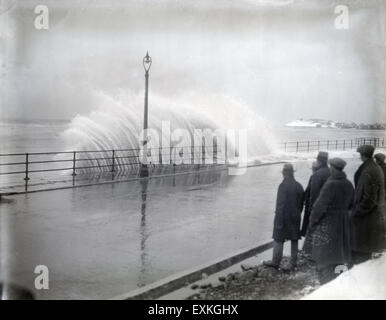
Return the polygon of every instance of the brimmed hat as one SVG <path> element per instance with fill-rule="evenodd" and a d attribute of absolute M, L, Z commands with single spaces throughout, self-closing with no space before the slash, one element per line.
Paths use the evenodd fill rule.
<path fill-rule="evenodd" d="M 291 173 L 295 172 L 293 165 L 291 163 L 287 163 L 285 164 L 284 165 L 282 171 L 283 172 L 293 172 Z"/>
<path fill-rule="evenodd" d="M 374 158 L 379 161 L 381 162 L 385 162 L 386 156 L 386 155 L 382 153 L 378 153 L 374 155 Z"/>
<path fill-rule="evenodd" d="M 324 162 L 326 163 L 328 159 L 328 152 L 322 151 L 320 151 L 317 156 L 317 160 L 321 161 L 319 162 Z"/>
<path fill-rule="evenodd" d="M 357 152 L 364 156 L 368 158 L 372 158 L 374 153 L 375 149 L 372 145 L 362 145 L 357 148 Z"/>
<path fill-rule="evenodd" d="M 343 159 L 339 158 L 333 158 L 328 161 L 328 162 L 331 166 L 341 171 L 343 170 L 347 163 Z"/>

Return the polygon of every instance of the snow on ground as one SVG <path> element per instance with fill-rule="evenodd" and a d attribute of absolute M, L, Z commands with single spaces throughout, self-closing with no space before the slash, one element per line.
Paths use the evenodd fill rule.
<path fill-rule="evenodd" d="M 303 127 L 318 128 L 316 127 L 325 128 L 334 128 L 336 127 L 335 122 L 318 119 L 311 119 L 307 120 L 299 119 L 288 123 L 284 126 L 291 127 Z"/>
<path fill-rule="evenodd" d="M 310 300 L 386 300 L 386 254 L 384 254 L 379 258 L 370 260 L 354 267 L 350 270 L 341 274 L 338 278 L 324 285 L 303 299 Z"/>
<path fill-rule="evenodd" d="M 309 152 L 284 152 L 280 151 L 274 152 L 268 155 L 264 155 L 252 158 L 249 162 L 251 163 L 249 164 L 269 163 L 281 161 L 289 161 L 295 163 L 299 161 L 315 161 L 318 151 L 314 150 Z M 356 151 L 356 149 L 349 149 L 347 150 L 328 150 L 330 158 L 339 157 L 345 159 L 359 159 L 359 155 Z"/>

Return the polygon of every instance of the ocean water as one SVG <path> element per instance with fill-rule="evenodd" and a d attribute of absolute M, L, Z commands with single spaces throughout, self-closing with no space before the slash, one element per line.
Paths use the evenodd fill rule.
<path fill-rule="evenodd" d="M 71 120 L 54 120 L 36 119 L 32 120 L 14 119 L 12 120 L 0 120 L 0 153 L 51 152 L 64 151 L 68 143 L 65 139 L 64 134 L 67 129 L 71 126 Z M 349 139 L 354 139 L 360 137 L 377 137 L 386 138 L 386 131 L 380 130 L 335 129 L 333 128 L 302 128 L 279 126 L 272 126 L 270 128 L 273 141 L 267 141 L 267 143 L 277 143 L 295 141 L 322 140 Z M 122 143 L 121 148 L 128 147 Z M 249 137 L 253 142 L 253 138 Z"/>

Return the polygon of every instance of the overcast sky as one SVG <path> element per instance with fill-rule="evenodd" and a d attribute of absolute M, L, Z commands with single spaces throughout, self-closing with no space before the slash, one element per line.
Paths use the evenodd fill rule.
<path fill-rule="evenodd" d="M 102 91 L 113 96 L 120 92 L 141 93 L 144 89 L 142 58 L 148 49 L 153 59 L 150 78 L 150 103 L 152 94 L 173 100 L 189 99 L 192 94 L 202 97 L 218 96 L 241 100 L 260 115 L 274 122 L 283 123 L 299 118 L 325 118 L 335 120 L 363 122 L 386 121 L 385 94 L 386 73 L 385 58 L 385 2 L 373 0 L 353 1 L 308 0 L 220 1 L 216 0 L 92 1 L 18 1 L 6 0 L 1 2 L 1 101 L 2 117 L 71 119 L 78 114 L 87 114 L 95 108 L 94 93 Z M 334 9 L 337 4 L 346 4 L 350 11 L 349 30 L 337 30 L 334 26 L 335 15 Z M 45 3 L 49 9 L 49 30 L 34 29 L 34 6 Z"/>

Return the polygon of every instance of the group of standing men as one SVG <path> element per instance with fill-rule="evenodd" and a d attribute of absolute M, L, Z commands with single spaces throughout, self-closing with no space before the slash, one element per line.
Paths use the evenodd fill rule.
<path fill-rule="evenodd" d="M 361 157 L 362 163 L 354 175 L 354 185 L 348 180 L 344 170 L 346 163 L 342 158 L 336 158 L 328 159 L 328 152 L 319 152 L 317 158 L 312 167 L 313 172 L 305 191 L 300 183 L 295 180 L 293 167 L 290 163 L 284 165 L 282 173 L 284 178 L 278 189 L 273 232 L 274 245 L 272 261 L 263 262 L 267 266 L 279 268 L 282 259 L 284 241 L 291 240 L 291 263 L 282 269 L 291 270 L 296 267 L 298 251 L 298 240 L 305 236 L 303 248 L 304 254 L 316 263 L 320 282 L 325 283 L 331 280 L 338 275 L 343 266 L 348 268 L 371 258 L 373 253 L 381 252 L 386 246 L 385 231 L 386 220 L 385 193 L 386 184 L 385 180 L 386 172 L 385 155 L 381 153 L 374 155 L 375 148 L 370 145 L 362 145 L 357 150 Z M 301 216 L 304 207 L 303 223 L 301 223 Z"/>

